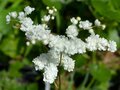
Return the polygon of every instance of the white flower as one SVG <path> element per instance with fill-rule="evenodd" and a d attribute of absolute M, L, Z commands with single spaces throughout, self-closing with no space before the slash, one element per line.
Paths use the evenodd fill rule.
<path fill-rule="evenodd" d="M 42 70 L 44 68 L 48 61 L 47 62 L 48 58 L 47 54 L 43 54 L 45 53 L 42 54 L 34 59 L 32 62 L 35 64 L 35 69 L 38 70 Z"/>
<path fill-rule="evenodd" d="M 42 21 L 48 22 L 50 19 L 50 15 L 45 15 L 42 19 Z"/>
<path fill-rule="evenodd" d="M 53 20 L 56 18 L 53 16 L 50 18 Z"/>
<path fill-rule="evenodd" d="M 30 44 L 30 42 L 27 41 L 26 44 L 28 47 Z"/>
<path fill-rule="evenodd" d="M 52 63 L 57 66 L 59 65 L 60 59 L 60 53 L 56 52 L 56 51 L 52 49 L 48 51 L 47 55 L 49 56 L 48 61 L 48 63 Z"/>
<path fill-rule="evenodd" d="M 53 13 L 57 11 L 54 7 L 51 9 L 47 8 L 48 10 L 49 15 L 45 15 L 42 19 L 43 22 L 44 23 L 35 25 L 32 20 L 31 18 L 27 17 L 27 15 L 31 14 L 31 12 L 35 10 L 29 6 L 28 6 L 24 9 L 25 13 L 20 11 L 17 18 L 17 16 L 16 12 L 12 12 L 7 15 L 6 18 L 7 23 L 8 23 L 12 20 L 10 19 L 16 18 L 18 19 L 20 24 L 21 24 L 20 30 L 24 32 L 25 32 L 26 37 L 31 42 L 25 42 L 27 43 L 25 44 L 30 45 L 30 43 L 35 44 L 36 41 L 42 41 L 44 45 L 46 45 L 48 46 L 50 50 L 49 49 L 48 53 L 44 53 L 32 60 L 35 65 L 35 69 L 38 70 L 42 70 L 44 71 L 43 75 L 44 75 L 43 79 L 44 81 L 49 83 L 53 83 L 57 76 L 58 70 L 57 68 L 61 61 L 61 65 L 65 68 L 64 69 L 68 71 L 68 72 L 73 71 L 75 65 L 75 61 L 69 56 L 76 54 L 81 54 L 86 52 L 86 49 L 90 51 L 99 50 L 103 50 L 103 51 L 107 50 L 113 52 L 117 51 L 116 44 L 114 41 L 108 41 L 104 38 L 101 38 L 97 33 L 96 35 L 94 31 L 92 28 L 92 23 L 87 20 L 85 21 L 80 21 L 80 19 L 79 17 L 75 19 L 74 17 L 72 18 L 71 19 L 72 25 L 69 25 L 66 31 L 67 36 L 63 35 L 58 35 L 51 33 L 51 30 L 49 30 L 49 26 L 45 23 L 47 22 L 51 19 L 54 19 L 54 15 L 52 16 Z M 79 28 L 86 30 L 89 30 L 89 32 L 91 35 L 84 40 L 86 41 L 84 41 L 77 37 L 78 35 L 78 27 L 77 25 L 79 21 Z M 101 25 L 101 23 L 97 18 L 94 23 L 95 23 L 96 26 L 102 26 L 103 30 L 105 27 L 105 25 Z M 60 57 L 62 53 L 62 60 Z"/>
<path fill-rule="evenodd" d="M 11 20 L 11 18 L 8 14 L 6 17 L 6 21 L 8 25 L 9 24 Z"/>
<path fill-rule="evenodd" d="M 108 50 L 108 51 L 115 52 L 117 50 L 116 46 L 117 48 L 116 42 L 112 41 L 109 41 Z"/>
<path fill-rule="evenodd" d="M 77 26 L 73 25 L 72 25 L 68 26 L 68 28 L 66 29 L 66 33 L 68 37 L 73 38 L 77 36 L 78 34 Z"/>
<path fill-rule="evenodd" d="M 91 35 L 94 35 L 95 33 L 93 29 L 90 29 L 89 32 Z"/>
<path fill-rule="evenodd" d="M 22 20 L 23 19 L 25 18 L 25 13 L 23 12 L 19 12 L 18 19 Z"/>
<path fill-rule="evenodd" d="M 28 6 L 24 8 L 25 14 L 27 14 L 28 15 L 32 13 L 30 12 L 32 12 L 36 9 L 29 7 L 31 6 Z"/>
<path fill-rule="evenodd" d="M 92 23 L 87 20 L 85 21 L 80 21 L 79 27 L 85 30 L 88 30 L 92 28 Z"/>
<path fill-rule="evenodd" d="M 53 83 L 57 76 L 58 71 L 56 66 L 53 64 L 51 63 L 49 64 L 45 67 L 43 75 L 44 75 L 43 81 L 50 83 Z"/>
<path fill-rule="evenodd" d="M 106 50 L 108 45 L 108 41 L 104 38 L 99 38 L 97 46 L 98 46 L 98 50 L 102 50 L 105 51 Z"/>
<path fill-rule="evenodd" d="M 54 11 L 50 9 L 48 12 L 49 14 L 53 14 L 54 12 Z"/>
<path fill-rule="evenodd" d="M 73 18 L 70 19 L 71 23 L 76 25 L 78 22 L 78 20 L 73 17 Z"/>
<path fill-rule="evenodd" d="M 33 25 L 32 27 L 33 21 L 32 22 L 31 18 L 26 18 L 28 17 L 25 18 L 20 21 L 21 25 L 21 29 L 20 27 L 21 30 L 27 32 L 25 31 L 30 31 L 30 29 L 33 29 Z"/>
<path fill-rule="evenodd" d="M 9 14 L 12 18 L 16 18 L 17 16 L 17 12 L 15 10 L 14 12 L 10 12 Z"/>
<path fill-rule="evenodd" d="M 77 53 L 77 48 L 75 44 L 76 44 L 73 39 L 69 39 L 71 40 L 65 42 L 65 47 L 64 52 L 69 55 L 73 55 Z"/>
<path fill-rule="evenodd" d="M 79 21 L 82 19 L 78 16 L 76 19 Z"/>
<path fill-rule="evenodd" d="M 32 40 L 31 43 L 34 44 L 37 42 L 34 40 Z"/>
<path fill-rule="evenodd" d="M 102 30 L 104 30 L 106 27 L 107 26 L 103 24 L 102 26 Z"/>
<path fill-rule="evenodd" d="M 99 35 L 90 35 L 86 40 L 87 44 L 86 45 L 88 50 L 92 51 L 97 50 L 97 44 L 99 39 Z"/>
<path fill-rule="evenodd" d="M 87 45 L 87 49 L 91 51 L 98 50 L 103 50 L 103 51 L 107 50 L 113 52 L 115 52 L 117 50 L 116 45 L 117 47 L 116 42 L 112 41 L 109 41 L 109 42 L 104 38 L 100 38 L 99 35 L 91 35 L 86 39 Z"/>
<path fill-rule="evenodd" d="M 74 48 L 75 46 L 76 48 L 77 53 L 82 54 L 80 53 L 85 53 L 86 51 L 86 43 L 82 41 L 82 40 L 78 38 L 74 38 L 73 40 L 74 44 Z"/>
<path fill-rule="evenodd" d="M 68 71 L 69 72 L 73 71 L 75 65 L 75 61 L 71 58 L 70 57 L 65 55 L 64 57 L 63 55 L 63 61 L 62 61 L 64 69 Z"/>
<path fill-rule="evenodd" d="M 59 52 L 63 52 L 65 47 L 65 42 L 66 44 L 67 38 L 66 37 L 61 35 L 62 36 L 57 35 L 55 36 L 56 35 L 51 35 L 50 38 L 49 47 L 54 49 L 55 51 Z"/>
<path fill-rule="evenodd" d="M 52 83 L 53 83 L 57 76 L 57 71 L 58 73 L 57 66 L 59 65 L 60 59 L 59 60 L 60 54 L 54 51 L 55 50 L 51 50 L 47 53 L 44 53 L 34 59 L 33 62 L 35 65 L 35 69 L 38 70 L 44 70 L 44 75 L 43 73 L 44 77 L 43 79 L 45 82 Z"/>
<path fill-rule="evenodd" d="M 43 26 L 41 25 L 39 25 L 35 27 L 33 32 L 36 39 L 39 40 L 43 41 L 43 42 L 45 45 L 49 43 L 50 30 L 45 30 Z"/>
<path fill-rule="evenodd" d="M 100 25 L 101 27 L 101 23 L 97 18 L 94 23 L 95 23 L 95 25 L 99 27 Z"/>

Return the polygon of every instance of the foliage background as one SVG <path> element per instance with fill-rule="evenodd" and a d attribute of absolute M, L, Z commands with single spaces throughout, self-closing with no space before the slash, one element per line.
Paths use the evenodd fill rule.
<path fill-rule="evenodd" d="M 54 33 L 60 34 L 64 34 L 66 28 L 69 24 L 69 20 L 71 17 L 75 17 L 79 16 L 84 20 L 90 20 L 92 23 L 97 18 L 108 27 L 103 31 L 99 30 L 94 31 L 107 39 L 115 40 L 117 42 L 117 46 L 118 50 L 114 53 L 108 52 L 98 52 L 100 51 L 93 52 L 89 52 L 85 54 L 81 55 L 74 55 L 73 57 L 76 61 L 76 68 L 74 72 L 70 73 L 63 71 L 62 74 L 62 90 L 120 90 L 120 4 L 120 0 L 0 0 L 0 90 L 44 90 L 44 83 L 42 80 L 42 71 L 35 71 L 33 66 L 32 59 L 39 55 L 41 53 L 46 52 L 46 47 L 42 43 L 38 43 L 34 45 L 26 46 L 25 42 L 27 41 L 23 32 L 22 32 L 18 29 L 14 29 L 12 26 L 15 24 L 7 25 L 6 23 L 5 16 L 11 11 L 22 11 L 25 6 L 29 5 L 36 8 L 36 10 L 30 16 L 35 22 L 36 24 L 41 22 L 41 18 L 46 12 L 46 6 L 55 6 L 58 10 L 55 21 L 51 22 L 50 26 L 52 29 Z M 88 36 L 88 32 L 85 31 L 81 31 L 79 35 L 80 38 L 84 38 Z M 51 85 L 51 89 L 54 90 L 54 85 L 55 84 Z"/>

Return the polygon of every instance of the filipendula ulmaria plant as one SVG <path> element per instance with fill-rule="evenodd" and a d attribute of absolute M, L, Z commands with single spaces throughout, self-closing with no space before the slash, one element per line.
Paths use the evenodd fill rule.
<path fill-rule="evenodd" d="M 87 20 L 86 21 L 82 21 L 80 17 L 74 18 L 76 17 L 74 17 L 70 19 L 71 23 L 72 24 L 68 26 L 66 30 L 66 36 L 64 35 L 56 35 L 52 33 L 48 25 L 47 24 L 50 20 L 54 20 L 55 16 L 55 14 L 57 11 L 55 7 L 50 8 L 48 7 L 47 6 L 48 14 L 44 16 L 43 15 L 42 22 L 43 23 L 35 25 L 31 18 L 27 16 L 32 13 L 35 9 L 30 7 L 31 6 L 28 6 L 24 8 L 24 11 L 18 13 L 16 12 L 11 12 L 6 16 L 6 20 L 8 24 L 13 20 L 17 20 L 19 22 L 21 31 L 25 32 L 25 35 L 29 42 L 26 42 L 27 45 L 31 44 L 35 44 L 36 41 L 42 41 L 44 45 L 46 45 L 50 48 L 48 52 L 46 53 L 44 53 L 32 60 L 35 65 L 35 69 L 38 70 L 44 70 L 43 76 L 43 81 L 50 83 L 53 83 L 56 78 L 58 74 L 58 68 L 59 66 L 63 66 L 65 71 L 66 70 L 69 72 L 73 71 L 75 66 L 75 59 L 74 61 L 71 57 L 71 55 L 78 54 L 82 54 L 87 52 L 85 51 L 93 51 L 97 50 L 104 51 L 108 51 L 115 52 L 116 50 L 116 42 L 110 40 L 109 42 L 107 39 L 100 37 L 97 33 L 96 35 L 92 27 L 99 27 L 103 30 L 105 29 L 105 25 L 101 24 L 101 23 L 97 18 L 94 23 L 94 24 Z M 77 37 L 80 29 L 84 30 L 88 30 L 89 34 L 90 34 L 84 41 Z"/>

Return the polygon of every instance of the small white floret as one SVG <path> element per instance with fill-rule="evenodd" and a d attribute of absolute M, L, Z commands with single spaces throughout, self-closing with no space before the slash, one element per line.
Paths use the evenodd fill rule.
<path fill-rule="evenodd" d="M 11 20 L 11 18 L 8 14 L 6 17 L 6 21 L 8 25 L 9 24 Z"/>
<path fill-rule="evenodd" d="M 73 17 L 74 18 L 70 18 L 72 19 L 70 20 L 72 24 L 75 24 L 75 26 L 78 22 L 78 20 Z"/>
<path fill-rule="evenodd" d="M 100 25 L 101 27 L 101 23 L 97 18 L 94 23 L 95 23 L 95 25 L 99 27 Z"/>
<path fill-rule="evenodd" d="M 117 48 L 116 42 L 112 41 L 109 41 L 108 50 L 108 51 L 115 52 L 117 50 L 116 46 Z"/>
<path fill-rule="evenodd" d="M 92 23 L 87 20 L 85 21 L 80 21 L 79 27 L 85 30 L 88 30 L 92 28 Z"/>
<path fill-rule="evenodd" d="M 16 18 L 17 16 L 17 12 L 13 11 L 15 12 L 10 12 L 9 14 L 12 18 Z"/>
<path fill-rule="evenodd" d="M 28 15 L 32 13 L 32 11 L 34 11 L 36 9 L 29 6 L 28 6 L 24 8 L 25 13 Z"/>

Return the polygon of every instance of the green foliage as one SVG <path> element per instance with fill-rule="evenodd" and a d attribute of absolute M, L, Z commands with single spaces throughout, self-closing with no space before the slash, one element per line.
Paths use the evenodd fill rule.
<path fill-rule="evenodd" d="M 18 80 L 16 79 L 18 78 L 11 78 L 9 77 L 9 73 L 5 71 L 1 71 L 3 72 L 0 72 L 0 78 L 1 76 L 0 81 L 0 90 L 34 90 L 32 89 L 37 90 L 38 90 L 37 84 L 33 83 L 29 84 L 25 83 L 27 84 L 24 84 Z"/>
<path fill-rule="evenodd" d="M 62 2 L 61 4 L 59 0 L 42 0 L 44 4 L 51 7 L 54 6 L 59 10 L 62 8 Z"/>
<path fill-rule="evenodd" d="M 102 16 L 106 19 L 115 21 L 120 22 L 120 5 L 117 3 L 120 3 L 120 0 L 113 0 L 115 1 L 111 0 L 91 0 L 92 6 L 94 7 L 96 15 L 98 12 L 101 16 L 100 17 Z"/>
<path fill-rule="evenodd" d="M 105 65 L 101 64 L 96 65 L 98 64 L 91 64 L 89 68 L 90 68 L 90 72 L 93 77 L 94 78 L 99 81 L 102 82 L 106 82 L 110 80 L 112 74 L 111 74 L 110 70 L 105 67 Z"/>

